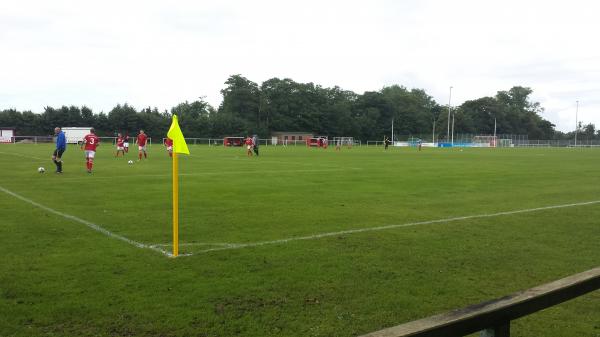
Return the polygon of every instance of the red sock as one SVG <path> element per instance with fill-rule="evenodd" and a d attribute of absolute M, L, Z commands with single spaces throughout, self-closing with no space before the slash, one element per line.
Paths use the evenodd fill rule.
<path fill-rule="evenodd" d="M 90 169 L 89 164 L 89 160 L 86 159 L 86 168 L 89 170 Z"/>
<path fill-rule="evenodd" d="M 147 158 L 147 154 L 148 153 L 144 152 L 144 158 Z"/>
<path fill-rule="evenodd" d="M 140 161 L 142 158 L 142 153 L 140 153 L 138 155 Z"/>
<path fill-rule="evenodd" d="M 93 162 L 91 160 L 89 163 L 89 170 L 91 171 L 93 166 Z"/>

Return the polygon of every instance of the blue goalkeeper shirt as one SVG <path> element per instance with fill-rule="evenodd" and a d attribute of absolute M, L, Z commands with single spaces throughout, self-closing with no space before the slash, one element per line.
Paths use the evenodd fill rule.
<path fill-rule="evenodd" d="M 56 140 L 56 149 L 59 150 L 66 150 L 66 138 L 64 132 L 62 132 L 62 131 L 58 133 Z"/>

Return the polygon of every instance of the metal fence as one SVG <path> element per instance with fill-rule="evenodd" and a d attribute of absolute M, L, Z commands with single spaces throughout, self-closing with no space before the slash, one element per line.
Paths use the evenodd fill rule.
<path fill-rule="evenodd" d="M 470 133 L 458 134 L 448 137 L 446 133 L 438 133 L 434 134 L 430 133 L 426 134 L 395 134 L 392 141 L 397 142 L 404 142 L 414 140 L 420 140 L 427 143 L 437 143 L 439 142 L 450 143 L 454 142 L 459 143 L 471 142 L 475 137 L 489 137 L 494 136 L 490 134 Z M 515 143 L 527 142 L 528 138 L 528 135 L 512 134 L 496 134 L 496 139 L 508 139 Z M 379 140 L 369 140 L 368 143 L 383 143 L 383 137 Z"/>
<path fill-rule="evenodd" d="M 259 146 L 307 146 L 306 140 L 279 140 L 279 141 L 272 139 L 258 139 Z M 186 136 L 185 140 L 188 145 L 200 145 L 219 146 L 223 146 L 224 140 L 223 138 L 187 138 Z M 355 140 L 353 146 L 361 146 L 363 142 Z M 329 146 L 334 145 L 330 139 Z M 162 142 L 164 143 L 165 139 L 163 137 Z"/>
<path fill-rule="evenodd" d="M 514 147 L 596 147 L 600 146 L 600 140 L 578 140 L 576 144 L 574 140 L 529 140 L 526 142 L 520 142 L 514 143 Z"/>
<path fill-rule="evenodd" d="M 491 144 L 487 147 L 518 147 L 525 148 L 529 147 L 533 148 L 538 147 L 570 147 L 585 148 L 600 147 L 600 140 L 582 139 L 578 139 L 575 144 L 575 140 L 534 140 L 528 139 L 527 135 L 503 134 L 497 134 L 495 146 Z M 456 134 L 453 139 L 446 139 L 446 134 L 433 136 L 433 135 L 418 135 L 394 135 L 394 145 L 408 146 L 414 143 L 414 140 L 420 140 L 425 144 L 436 146 L 440 144 L 451 144 L 455 146 L 463 146 L 466 144 L 471 144 L 478 143 L 473 139 L 485 137 L 489 137 L 492 135 L 474 134 Z M 384 146 L 383 140 L 370 140 L 366 142 L 366 146 Z"/>
<path fill-rule="evenodd" d="M 11 143 L 20 144 L 29 144 L 48 143 L 52 143 L 55 141 L 55 137 L 49 136 L 16 136 L 12 137 Z"/>
<path fill-rule="evenodd" d="M 497 147 L 518 147 L 524 148 L 549 147 L 566 147 L 589 148 L 600 147 L 600 140 L 594 140 L 578 139 L 576 144 L 574 140 L 528 140 L 526 135 L 508 135 L 500 134 L 495 137 L 497 137 Z M 432 136 L 421 138 L 425 135 L 394 135 L 394 144 L 411 144 L 416 139 L 420 139 L 424 143 L 432 144 L 436 146 L 439 143 L 447 143 L 445 137 L 441 138 L 435 138 L 435 143 Z M 22 144 L 36 144 L 51 143 L 55 142 L 55 137 L 51 136 L 13 136 L 11 143 Z M 273 139 L 259 139 L 259 145 L 270 146 L 306 146 L 306 140 L 301 140 L 274 141 Z M 191 145 L 223 146 L 223 138 L 186 138 L 186 142 Z M 458 144 L 471 143 L 476 136 L 490 136 L 488 135 L 466 134 L 459 134 L 454 139 L 454 143 Z M 369 140 L 363 143 L 368 147 L 375 146 L 384 146 L 383 140 Z M 116 137 L 100 137 L 102 143 L 116 144 Z M 353 146 L 362 146 L 363 142 L 355 139 Z M 135 145 L 136 137 L 131 137 L 131 144 Z M 152 145 L 152 138 L 148 138 L 148 145 Z M 335 145 L 330 141 L 329 146 Z M 509 144 L 506 146 L 502 146 L 502 144 Z"/>
<path fill-rule="evenodd" d="M 52 136 L 15 136 L 11 138 L 11 143 L 18 144 L 36 144 L 53 143 L 56 141 L 56 137 Z M 116 144 L 117 137 L 99 137 L 101 143 L 106 144 Z M 135 145 L 137 140 L 135 137 L 130 137 L 131 144 Z M 152 139 L 153 138 L 149 137 L 147 143 L 149 146 L 152 145 Z"/>

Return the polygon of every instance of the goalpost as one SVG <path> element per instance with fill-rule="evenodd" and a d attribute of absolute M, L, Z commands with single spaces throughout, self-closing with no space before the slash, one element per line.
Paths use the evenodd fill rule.
<path fill-rule="evenodd" d="M 486 135 L 480 135 L 478 136 L 474 136 L 472 142 L 476 147 L 496 147 L 497 145 L 497 138 L 496 136 Z"/>
<path fill-rule="evenodd" d="M 499 147 L 514 147 L 514 145 L 512 141 L 512 139 L 497 139 L 496 146 Z"/>
<path fill-rule="evenodd" d="M 334 137 L 333 139 L 333 143 L 336 147 L 337 148 L 342 148 L 340 147 L 345 146 L 348 148 L 352 148 L 352 147 L 354 144 L 354 137 Z"/>

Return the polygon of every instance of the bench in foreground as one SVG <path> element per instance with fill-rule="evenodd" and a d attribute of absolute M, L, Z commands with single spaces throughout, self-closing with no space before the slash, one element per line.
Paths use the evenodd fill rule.
<path fill-rule="evenodd" d="M 367 334 L 361 337 L 403 337 L 464 336 L 481 330 L 481 336 L 490 337 L 503 337 L 510 336 L 510 321 L 536 312 L 580 296 L 593 291 L 600 289 L 600 267 L 593 269 L 546 284 L 512 294 L 501 298 L 407 323 Z"/>

